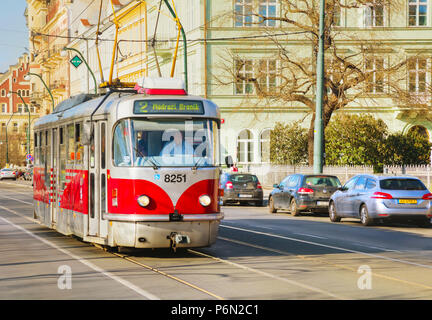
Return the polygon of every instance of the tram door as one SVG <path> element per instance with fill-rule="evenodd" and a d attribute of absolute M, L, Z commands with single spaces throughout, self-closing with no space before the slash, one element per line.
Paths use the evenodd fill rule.
<path fill-rule="evenodd" d="M 89 177 L 89 235 L 102 237 L 106 237 L 108 232 L 108 221 L 104 219 L 107 208 L 107 198 L 106 194 L 107 186 L 107 171 L 106 167 L 107 163 L 107 136 L 106 121 L 95 122 L 94 131 L 94 137 L 90 147 L 89 154 L 90 158 Z"/>

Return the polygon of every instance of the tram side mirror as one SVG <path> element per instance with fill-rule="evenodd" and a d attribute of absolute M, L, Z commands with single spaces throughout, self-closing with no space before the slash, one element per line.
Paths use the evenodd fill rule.
<path fill-rule="evenodd" d="M 91 122 L 84 122 L 83 127 L 83 131 L 82 144 L 85 145 L 90 145 L 92 140 L 93 131 L 93 127 Z"/>
<path fill-rule="evenodd" d="M 225 157 L 225 163 L 229 169 L 230 168 L 233 166 L 233 160 L 231 156 L 229 155 Z"/>

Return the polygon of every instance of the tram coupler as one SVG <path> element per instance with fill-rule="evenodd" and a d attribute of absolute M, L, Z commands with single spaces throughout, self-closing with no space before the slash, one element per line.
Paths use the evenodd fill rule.
<path fill-rule="evenodd" d="M 170 246 L 176 253 L 176 250 L 177 244 L 190 243 L 190 239 L 189 236 L 185 235 L 182 235 L 175 232 L 173 232 L 166 238 L 170 239 Z"/>

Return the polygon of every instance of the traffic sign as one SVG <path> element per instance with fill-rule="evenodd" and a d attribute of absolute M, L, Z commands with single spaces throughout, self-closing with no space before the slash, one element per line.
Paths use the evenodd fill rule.
<path fill-rule="evenodd" d="M 77 55 L 75 55 L 70 61 L 71 64 L 76 68 L 78 68 L 83 62 L 83 60 Z"/>

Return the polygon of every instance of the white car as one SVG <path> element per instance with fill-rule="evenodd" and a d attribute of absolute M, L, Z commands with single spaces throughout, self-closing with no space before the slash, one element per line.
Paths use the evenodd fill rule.
<path fill-rule="evenodd" d="M 12 169 L 6 168 L 0 170 L 0 180 L 7 179 L 12 179 L 16 180 L 17 178 L 17 171 Z"/>

